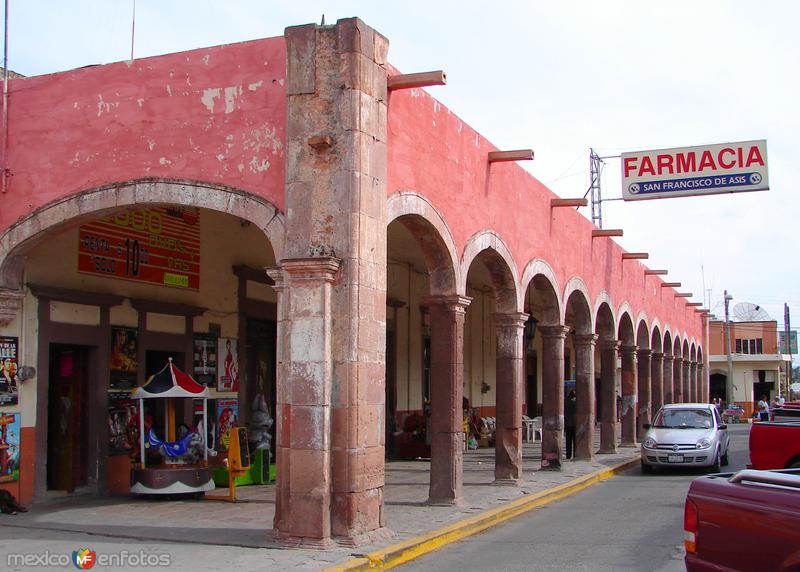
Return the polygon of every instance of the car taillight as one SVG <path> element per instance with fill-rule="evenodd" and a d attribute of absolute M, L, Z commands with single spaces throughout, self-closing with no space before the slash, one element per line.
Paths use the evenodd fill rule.
<path fill-rule="evenodd" d="M 698 529 L 699 519 L 697 507 L 694 502 L 687 498 L 685 503 L 684 520 L 684 544 L 686 552 L 692 554 L 696 553 L 696 548 Z"/>

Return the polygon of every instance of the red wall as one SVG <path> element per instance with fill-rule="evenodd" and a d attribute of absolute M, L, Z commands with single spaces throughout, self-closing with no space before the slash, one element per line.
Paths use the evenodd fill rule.
<path fill-rule="evenodd" d="M 262 196 L 283 209 L 285 124 L 286 118 L 284 37 L 277 37 L 100 66 L 91 66 L 62 73 L 10 80 L 8 167 L 12 174 L 7 194 L 0 205 L 0 228 L 4 228 L 35 209 L 65 195 L 116 182 L 145 178 L 194 180 L 227 185 Z"/>
<path fill-rule="evenodd" d="M 469 238 L 479 231 L 490 229 L 497 233 L 512 251 L 520 278 L 527 263 L 534 258 L 542 258 L 552 266 L 563 289 L 570 278 L 577 275 L 586 282 L 594 298 L 604 289 L 610 292 L 616 305 L 629 301 L 635 317 L 643 309 L 650 319 L 657 316 L 662 327 L 668 322 L 672 331 L 686 332 L 702 344 L 702 321 L 692 307 L 687 307 L 684 299 L 674 297 L 674 289 L 660 287 L 662 280 L 655 276 L 643 276 L 643 265 L 633 260 L 621 261 L 622 249 L 611 239 L 590 237 L 595 225 L 572 208 L 550 209 L 550 199 L 557 197 L 534 177 L 514 163 L 487 163 L 488 151 L 499 150 L 423 90 L 392 91 L 389 102 L 388 194 L 403 190 L 413 190 L 426 196 L 445 219 L 452 233 L 460 256 Z"/>

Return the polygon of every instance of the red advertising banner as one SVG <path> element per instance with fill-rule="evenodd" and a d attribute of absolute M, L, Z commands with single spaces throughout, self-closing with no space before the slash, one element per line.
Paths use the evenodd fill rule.
<path fill-rule="evenodd" d="M 194 290 L 199 290 L 200 268 L 200 233 L 199 210 L 191 207 L 154 207 L 122 212 L 102 218 L 81 226 L 79 230 L 79 244 L 78 271 L 83 273 Z"/>

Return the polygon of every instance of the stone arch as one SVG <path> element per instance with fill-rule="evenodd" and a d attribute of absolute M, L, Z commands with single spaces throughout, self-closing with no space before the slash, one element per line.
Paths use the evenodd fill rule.
<path fill-rule="evenodd" d="M 566 315 L 570 307 L 574 305 L 573 310 L 575 314 L 575 327 L 576 333 L 583 334 L 593 333 L 595 328 L 594 321 L 594 315 L 591 309 L 591 298 L 588 288 L 583 280 L 578 276 L 574 276 L 567 281 L 562 298 L 563 302 L 563 308 L 562 323 L 566 323 Z M 585 314 L 588 319 L 585 324 L 582 314 L 585 309 Z"/>
<path fill-rule="evenodd" d="M 520 292 L 523 298 L 528 294 L 529 288 L 533 288 L 540 293 L 540 297 L 544 297 L 546 305 L 543 310 L 542 325 L 557 325 L 563 323 L 564 314 L 563 305 L 558 293 L 561 291 L 558 281 L 552 268 L 546 261 L 537 258 L 531 261 L 526 265 L 522 278 Z M 525 299 L 519 301 L 525 309 Z"/>
<path fill-rule="evenodd" d="M 659 324 L 657 318 L 653 324 L 651 338 L 651 347 L 654 352 L 662 353 L 663 349 L 663 338 L 661 332 L 661 328 Z"/>
<path fill-rule="evenodd" d="M 636 344 L 639 349 L 650 349 L 651 345 L 649 326 L 646 313 L 644 311 L 640 311 L 636 321 Z"/>
<path fill-rule="evenodd" d="M 483 262 L 490 274 L 495 291 L 496 309 L 497 313 L 509 313 L 522 311 L 520 304 L 521 296 L 517 287 L 519 283 L 516 264 L 509 248 L 495 232 L 490 230 L 485 230 L 477 233 L 470 238 L 465 247 L 461 262 L 457 292 L 462 295 L 466 295 L 467 278 L 472 264 L 479 259 Z"/>
<path fill-rule="evenodd" d="M 622 345 L 627 345 L 632 346 L 636 343 L 633 317 L 629 306 L 627 302 L 623 302 L 618 312 L 617 329 L 617 336 Z"/>
<path fill-rule="evenodd" d="M 595 319 L 595 332 L 599 335 L 601 339 L 616 339 L 616 329 L 617 317 L 614 311 L 614 307 L 613 300 L 607 291 L 602 290 L 595 299 L 593 315 Z"/>
<path fill-rule="evenodd" d="M 431 295 L 446 295 L 458 293 L 463 295 L 465 290 L 458 290 L 459 286 L 459 265 L 457 251 L 452 233 L 442 215 L 424 196 L 412 191 L 399 191 L 390 196 L 387 203 L 387 226 L 396 220 L 404 225 L 416 238 L 425 259 L 430 275 L 430 285 Z"/>
<path fill-rule="evenodd" d="M 0 275 L 11 284 L 16 278 L 11 274 L 21 270 L 18 257 L 13 254 L 24 244 L 29 245 L 57 227 L 67 222 L 74 223 L 117 209 L 139 205 L 170 204 L 203 208 L 231 214 L 258 226 L 267 236 L 277 261 L 283 257 L 285 242 L 285 219 L 274 205 L 262 198 L 231 187 L 202 182 L 157 180 L 136 180 L 106 185 L 69 195 L 38 209 L 8 228 L 0 237 Z"/>

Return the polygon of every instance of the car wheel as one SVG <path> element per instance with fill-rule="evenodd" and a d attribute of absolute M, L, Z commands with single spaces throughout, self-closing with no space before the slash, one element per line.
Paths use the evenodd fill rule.
<path fill-rule="evenodd" d="M 641 470 L 642 474 L 651 474 L 654 472 L 654 468 L 650 465 L 648 465 L 643 462 L 641 464 Z"/>
<path fill-rule="evenodd" d="M 721 460 L 719 451 L 717 451 L 715 457 L 714 464 L 710 467 L 709 468 L 709 472 L 712 473 L 718 473 L 720 472 Z"/>
<path fill-rule="evenodd" d="M 723 466 L 727 466 L 729 463 L 728 453 L 726 450 L 726 453 L 721 456 L 720 464 Z"/>
<path fill-rule="evenodd" d="M 800 459 L 797 459 L 792 462 L 789 463 L 786 468 L 791 469 L 795 469 L 800 468 Z"/>

